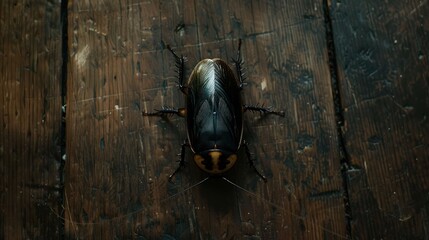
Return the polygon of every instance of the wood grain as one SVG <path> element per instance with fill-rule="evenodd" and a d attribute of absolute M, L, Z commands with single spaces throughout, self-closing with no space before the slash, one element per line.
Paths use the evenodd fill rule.
<path fill-rule="evenodd" d="M 105 239 L 142 237 L 149 239 L 169 238 L 190 239 L 224 238 L 301 239 L 345 239 L 346 233 L 339 155 L 325 36 L 322 2 L 318 1 L 235 1 L 226 3 L 221 1 L 108 1 L 72 2 L 69 8 L 69 26 L 70 60 L 68 81 L 67 138 L 67 159 L 65 185 L 66 236 L 70 238 L 88 238 Z M 221 57 L 228 60 L 235 56 L 238 38 L 243 38 L 243 56 L 246 61 L 248 84 L 244 93 L 246 102 L 255 104 L 262 103 L 284 109 L 287 114 L 286 118 L 271 116 L 262 119 L 258 114 L 246 116 L 246 137 L 257 159 L 257 166 L 268 176 L 268 183 L 264 184 L 243 160 L 226 176 L 247 190 L 243 191 L 219 179 L 211 179 L 197 187 L 185 191 L 187 187 L 199 181 L 205 177 L 192 162 L 169 184 L 167 177 L 177 166 L 176 159 L 180 144 L 186 136 L 184 120 L 173 117 L 168 120 L 142 117 L 140 111 L 151 111 L 164 105 L 180 107 L 184 104 L 183 97 L 176 87 L 173 57 L 163 47 L 163 42 L 171 45 L 179 53 L 188 56 L 188 73 L 201 58 Z"/>
<path fill-rule="evenodd" d="M 59 2 L 33 1 L 0 1 L 0 108 L 0 174 L 0 239 L 40 239 L 50 236 L 54 238 L 61 236 L 62 228 L 61 220 L 57 218 L 57 214 L 61 212 L 62 190 L 60 172 L 61 158 L 60 153 L 61 137 L 60 133 L 61 119 L 61 35 L 60 6 Z"/>
<path fill-rule="evenodd" d="M 426 1 L 342 1 L 331 6 L 337 55 L 342 100 L 344 108 L 344 137 L 350 163 L 349 177 L 350 201 L 352 212 L 352 233 L 355 239 L 427 239 L 428 185 L 427 175 L 429 152 L 429 126 L 427 115 L 429 111 L 428 70 L 429 22 L 427 18 L 429 7 Z"/>
<path fill-rule="evenodd" d="M 8 1 L 0 2 L 0 115 L 0 234 L 0 239 L 40 239 L 65 237 L 69 239 L 218 239 L 426 239 L 428 226 L 427 180 L 429 133 L 427 115 L 429 111 L 428 72 L 429 6 L 426 1 L 342 1 L 304 0 L 263 1 L 257 0 L 223 1 L 160 0 L 96 1 L 62 1 L 68 8 L 61 8 L 61 1 Z M 242 52 L 248 84 L 242 94 L 246 104 L 263 104 L 286 111 L 286 118 L 245 113 L 245 138 L 254 154 L 256 166 L 268 177 L 265 184 L 248 165 L 243 152 L 239 152 L 240 162 L 224 176 L 238 186 L 221 179 L 210 179 L 197 186 L 192 186 L 206 177 L 193 162 L 191 150 L 186 150 L 188 165 L 175 176 L 173 184 L 166 179 L 176 169 L 180 145 L 186 137 L 185 120 L 179 117 L 161 118 L 142 117 L 140 113 L 165 106 L 184 107 L 183 94 L 178 90 L 173 56 L 165 48 L 166 44 L 187 57 L 187 77 L 195 64 L 202 59 L 219 57 L 230 62 L 235 57 L 239 37 L 243 40 Z M 62 39 L 66 37 L 60 15 L 68 16 L 68 57 L 63 59 Z M 66 99 L 67 155 L 61 156 L 65 151 L 61 99 Z M 66 160 L 65 173 L 62 163 Z"/>

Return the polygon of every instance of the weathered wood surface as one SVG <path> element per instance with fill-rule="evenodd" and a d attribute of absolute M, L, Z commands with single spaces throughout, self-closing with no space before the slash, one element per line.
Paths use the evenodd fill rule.
<path fill-rule="evenodd" d="M 37 1 L 0 1 L 0 8 L 0 158 L 0 239 L 37 239 L 48 236 L 59 236 L 62 228 L 61 220 L 57 218 L 56 213 L 62 211 L 61 204 L 60 152 L 61 98 L 61 42 L 60 3 L 56 2 Z"/>
<path fill-rule="evenodd" d="M 429 153 L 429 130 L 427 116 L 429 109 L 428 65 L 429 3 L 420 0 L 398 1 L 255 1 L 68 1 L 68 8 L 68 32 L 69 66 L 62 69 L 60 3 L 49 1 L 6 1 L 0 2 L 0 114 L 0 239 L 40 239 L 65 237 L 69 239 L 211 239 L 241 239 L 245 238 L 282 239 L 427 239 L 427 173 Z M 250 169 L 242 153 L 240 162 L 226 177 L 249 191 L 241 190 L 220 179 L 211 179 L 189 190 L 187 188 L 206 177 L 192 162 L 191 152 L 187 151 L 189 163 L 170 184 L 167 179 L 177 166 L 177 154 L 186 134 L 185 120 L 174 116 L 168 119 L 141 117 L 141 111 L 150 111 L 164 105 L 182 107 L 185 102 L 175 83 L 174 59 L 164 46 L 167 42 L 180 54 L 187 56 L 187 75 L 198 61 L 204 58 L 220 57 L 228 61 L 235 56 L 239 37 L 243 39 L 243 55 L 249 83 L 242 92 L 247 104 L 263 103 L 286 111 L 286 117 L 269 116 L 261 119 L 258 114 L 246 113 L 245 137 L 256 157 L 256 165 L 269 178 L 266 184 Z M 61 165 L 61 97 L 61 73 L 67 69 L 67 158 L 63 193 Z M 343 204 L 344 188 L 341 169 L 345 169 L 349 199 L 351 229 L 347 229 L 347 210 Z M 329 48 L 328 16 L 332 20 L 333 52 Z M 332 80 L 339 84 L 339 96 L 331 90 Z M 337 120 L 342 116 L 340 140 L 337 136 Z M 329 3 L 329 16 L 324 15 L 324 3 Z M 341 105 L 334 106 L 334 97 L 339 97 Z"/>
<path fill-rule="evenodd" d="M 322 1 L 136 1 L 76 1 L 69 4 L 69 30 L 70 60 L 68 80 L 67 137 L 67 159 L 65 185 L 65 231 L 69 238 L 84 238 L 105 239 L 142 237 L 148 239 L 172 238 L 181 239 L 237 239 L 249 237 L 267 239 L 342 239 L 347 237 L 343 204 L 339 154 L 330 77 Z M 178 166 L 176 161 L 180 145 L 186 136 L 184 119 L 172 117 L 168 120 L 141 117 L 141 111 L 150 111 L 163 105 L 179 107 L 183 105 L 183 97 L 176 87 L 173 57 L 162 45 L 163 40 L 188 57 L 188 71 L 202 58 L 220 57 L 228 60 L 234 57 L 239 37 L 243 39 L 243 56 L 246 61 L 249 84 L 243 93 L 248 103 L 265 103 L 285 110 L 287 118 L 272 116 L 262 119 L 257 115 L 246 115 L 246 137 L 257 158 L 257 165 L 268 176 L 268 183 L 262 182 L 242 159 L 227 177 L 251 192 L 247 193 L 219 179 L 212 179 L 188 191 L 182 192 L 188 187 L 205 177 L 192 162 L 176 177 L 174 183 L 168 183 L 167 177 Z"/>
<path fill-rule="evenodd" d="M 352 231 L 355 239 L 428 239 L 428 193 L 429 181 L 427 177 L 429 165 L 429 85 L 428 57 L 429 53 L 429 5 L 427 1 L 410 0 L 412 1 L 342 1 L 333 5 L 331 11 L 333 23 L 345 123 L 344 128 L 344 138 L 351 165 L 349 173 L 350 204 L 352 212 Z"/>

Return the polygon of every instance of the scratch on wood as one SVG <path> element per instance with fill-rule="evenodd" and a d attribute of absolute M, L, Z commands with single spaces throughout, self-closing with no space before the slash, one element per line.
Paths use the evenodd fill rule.
<path fill-rule="evenodd" d="M 390 96 L 388 96 L 391 101 L 401 110 L 406 114 L 410 113 L 414 108 L 411 106 L 403 106 L 396 101 L 395 100 L 392 96 L 388 95 Z"/>
<path fill-rule="evenodd" d="M 117 111 L 128 109 L 130 107 L 119 107 L 117 104 L 114 109 L 110 109 L 99 111 L 98 110 L 97 114 L 109 113 L 109 115 L 112 111 L 116 110 Z"/>
<path fill-rule="evenodd" d="M 415 8 L 411 10 L 409 15 L 411 16 L 412 15 L 415 13 L 417 13 L 415 12 L 423 6 L 423 5 L 427 4 L 428 0 L 425 0 L 423 1 Z"/>
<path fill-rule="evenodd" d="M 141 1 L 143 2 L 129 4 L 126 6 L 130 7 L 139 6 L 145 4 L 152 4 L 152 1 Z"/>
<path fill-rule="evenodd" d="M 252 33 L 248 35 L 245 36 L 248 37 L 252 37 L 250 38 L 259 37 L 265 37 L 269 36 L 274 33 L 276 32 L 274 31 L 267 31 L 263 32 L 260 32 Z"/>
<path fill-rule="evenodd" d="M 265 90 L 267 86 L 267 82 L 266 78 L 263 78 L 262 82 L 261 83 L 261 90 L 264 91 Z"/>
<path fill-rule="evenodd" d="M 180 14 L 180 12 L 177 0 L 172 0 L 174 1 L 175 9 L 176 7 L 176 12 L 179 16 Z"/>
<path fill-rule="evenodd" d="M 83 48 L 83 49 L 76 53 L 75 58 L 75 60 L 77 64 L 78 68 L 80 68 L 82 69 L 86 63 L 88 56 L 90 52 L 90 47 L 87 45 L 86 44 Z"/>
<path fill-rule="evenodd" d="M 294 108 L 294 116 L 296 125 L 296 129 L 299 129 L 299 124 L 300 122 L 298 116 L 298 111 L 297 102 L 294 98 L 293 102 L 294 100 L 293 104 Z"/>

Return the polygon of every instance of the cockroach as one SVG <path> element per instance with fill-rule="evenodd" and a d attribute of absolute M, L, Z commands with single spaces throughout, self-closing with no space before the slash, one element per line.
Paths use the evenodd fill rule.
<path fill-rule="evenodd" d="M 226 62 L 219 58 L 201 60 L 193 69 L 187 82 L 185 84 L 185 63 L 186 59 L 183 55 L 179 57 L 168 44 L 167 48 L 175 58 L 178 76 L 178 86 L 181 92 L 185 95 L 186 107 L 177 109 L 167 107 L 151 112 L 143 112 L 143 116 L 164 116 L 174 114 L 186 118 L 187 130 L 187 138 L 181 147 L 180 162 L 178 167 L 169 177 L 169 181 L 185 164 L 185 148 L 189 147 L 194 154 L 193 159 L 199 168 L 212 176 L 219 176 L 231 169 L 237 161 L 237 153 L 243 146 L 250 165 L 261 178 L 266 181 L 265 176 L 260 173 L 254 165 L 248 145 L 243 139 L 243 113 L 247 111 L 259 112 L 263 114 L 272 114 L 284 116 L 284 111 L 274 111 L 269 107 L 243 104 L 241 93 L 245 84 L 245 78 L 243 72 L 243 60 L 241 56 L 241 38 L 238 43 L 237 59 L 233 59 L 237 77 Z"/>
<path fill-rule="evenodd" d="M 237 58 L 233 60 L 237 77 L 233 73 L 233 71 L 226 62 L 218 58 L 201 60 L 194 68 L 186 84 L 184 80 L 185 72 L 185 57 L 179 56 L 167 45 L 168 50 L 173 54 L 178 70 L 178 81 L 179 89 L 185 94 L 186 107 L 177 109 L 165 107 L 154 112 L 143 112 L 143 116 L 160 116 L 164 117 L 173 114 L 186 118 L 187 124 L 187 140 L 181 145 L 181 156 L 178 168 L 169 176 L 169 181 L 185 165 L 185 151 L 188 146 L 194 154 L 193 159 L 200 168 L 211 176 L 220 176 L 233 167 L 237 160 L 238 151 L 243 147 L 250 165 L 262 179 L 266 181 L 265 177 L 255 168 L 248 145 L 243 139 L 243 113 L 249 111 L 284 116 L 284 111 L 274 111 L 267 107 L 243 104 L 241 93 L 245 84 L 243 72 L 243 61 L 240 54 L 241 40 L 239 40 Z M 261 200 L 261 202 L 278 210 L 277 214 L 286 213 L 302 222 L 309 217 L 295 214 L 289 208 L 265 198 L 242 187 L 223 176 L 222 179 L 251 196 Z M 106 224 L 106 219 L 101 222 L 83 222 L 73 221 L 71 213 L 67 220 L 52 209 L 50 210 L 66 222 L 70 222 L 72 226 L 85 225 Z M 190 190 L 208 180 L 207 176 L 202 180 L 186 188 L 182 191 L 160 200 L 160 203 L 166 202 L 178 195 Z M 116 221 L 120 219 L 129 217 L 147 209 L 146 206 L 116 217 L 112 217 L 109 221 Z M 349 239 L 323 225 L 311 223 L 313 226 L 342 239 Z"/>

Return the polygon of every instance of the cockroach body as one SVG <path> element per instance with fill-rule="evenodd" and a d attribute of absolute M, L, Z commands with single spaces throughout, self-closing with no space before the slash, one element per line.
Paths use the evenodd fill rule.
<path fill-rule="evenodd" d="M 241 46 L 241 40 L 239 40 L 237 59 L 233 60 L 237 74 L 237 78 L 226 62 L 218 58 L 201 60 L 194 68 L 187 82 L 184 84 L 185 62 L 185 57 L 179 56 L 168 46 L 167 47 L 174 56 L 178 70 L 178 83 L 180 90 L 184 93 L 187 107 L 178 109 L 165 107 L 150 113 L 142 112 L 146 116 L 163 116 L 171 114 L 176 114 L 187 119 L 187 140 L 182 144 L 180 158 L 181 158 L 179 166 L 174 173 L 170 175 L 169 180 L 173 177 L 185 163 L 185 148 L 189 146 L 194 154 L 193 159 L 199 168 L 206 172 L 211 176 L 221 175 L 231 169 L 237 161 L 237 153 L 243 145 L 248 159 L 251 166 L 262 179 L 267 180 L 254 166 L 249 149 L 246 143 L 242 138 L 243 134 L 243 113 L 247 110 L 260 112 L 264 114 L 273 114 L 284 116 L 284 112 L 273 111 L 269 108 L 254 106 L 248 106 L 243 104 L 241 96 L 241 92 L 244 84 L 244 77 L 242 71 L 242 67 L 243 63 L 240 52 Z"/>

